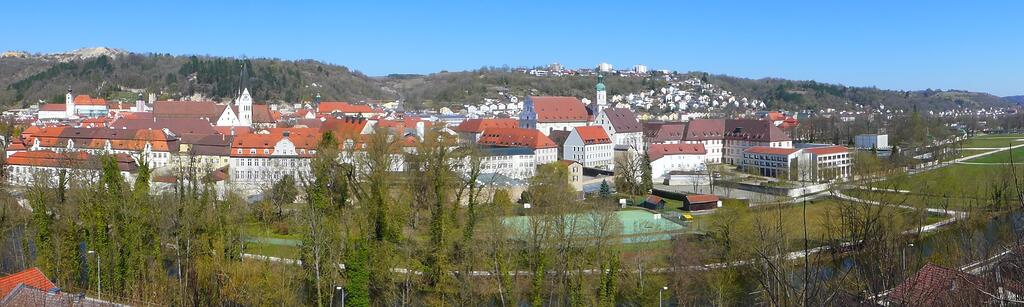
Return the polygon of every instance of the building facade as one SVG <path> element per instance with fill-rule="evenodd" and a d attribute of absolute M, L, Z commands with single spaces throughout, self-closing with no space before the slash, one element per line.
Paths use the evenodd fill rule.
<path fill-rule="evenodd" d="M 584 127 L 577 127 L 571 131 L 564 145 L 564 151 L 562 159 L 576 161 L 589 168 L 596 168 L 611 169 L 613 164 L 614 156 L 614 145 L 609 137 L 602 127 L 598 126 L 588 126 Z"/>
<path fill-rule="evenodd" d="M 551 96 L 529 96 L 525 99 L 523 111 L 520 113 L 519 122 L 519 128 L 536 129 L 548 136 L 552 130 L 571 130 L 576 127 L 588 126 L 589 116 L 586 108 L 582 102 L 577 98 L 573 97 Z"/>

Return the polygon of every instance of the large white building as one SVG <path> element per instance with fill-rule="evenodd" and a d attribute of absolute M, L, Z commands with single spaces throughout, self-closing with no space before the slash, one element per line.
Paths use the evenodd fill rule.
<path fill-rule="evenodd" d="M 317 143 L 319 142 L 319 134 L 306 132 L 300 129 L 275 129 L 265 134 L 245 134 L 235 136 L 232 142 L 229 163 L 229 181 L 234 187 L 247 192 L 257 192 L 280 180 L 285 175 L 290 175 L 298 182 L 311 179 L 310 158 L 315 155 Z"/>
<path fill-rule="evenodd" d="M 493 147 L 489 148 L 484 148 L 481 163 L 481 174 L 500 174 L 510 178 L 523 180 L 532 177 L 536 170 L 538 163 L 533 149 L 521 147 Z"/>
<path fill-rule="evenodd" d="M 478 144 L 485 147 L 510 148 L 523 148 L 530 149 L 536 157 L 536 164 L 539 165 L 550 163 L 558 160 L 558 145 L 548 137 L 536 129 L 514 128 L 488 128 L 479 137 Z"/>
<path fill-rule="evenodd" d="M 106 116 L 108 112 L 108 107 L 105 99 L 99 98 L 93 98 L 87 95 L 83 95 L 73 96 L 71 88 L 65 95 L 65 100 L 64 104 L 57 103 L 40 105 L 37 117 L 41 120 L 65 120 L 76 119 L 82 117 L 99 117 Z"/>
<path fill-rule="evenodd" d="M 602 127 L 598 126 L 587 126 L 585 127 L 577 127 L 571 131 L 563 146 L 563 160 L 570 160 L 580 162 L 584 167 L 611 169 L 614 157 L 614 145 L 610 138 Z"/>
<path fill-rule="evenodd" d="M 567 131 L 577 127 L 587 126 L 589 120 L 589 116 L 586 108 L 582 102 L 577 98 L 573 97 L 553 96 L 529 96 L 525 99 L 523 111 L 520 113 L 519 122 L 520 128 L 536 129 L 548 136 L 552 130 L 563 130 Z"/>
<path fill-rule="evenodd" d="M 702 144 L 652 144 L 647 152 L 651 167 L 651 172 L 652 178 L 660 178 L 666 176 L 669 172 L 676 171 L 689 172 L 706 170 L 706 160 L 705 156 L 707 152 Z"/>
<path fill-rule="evenodd" d="M 791 148 L 779 148 L 763 146 L 749 147 L 744 151 L 740 165 L 742 169 L 762 176 L 773 177 L 788 180 L 796 180 L 814 182 L 824 182 L 834 180 L 842 180 L 850 176 L 852 169 L 852 162 L 847 148 L 840 146 L 817 147 L 801 149 Z"/>
<path fill-rule="evenodd" d="M 862 134 L 855 136 L 855 144 L 856 148 L 861 149 L 889 150 L 888 138 L 888 134 Z"/>

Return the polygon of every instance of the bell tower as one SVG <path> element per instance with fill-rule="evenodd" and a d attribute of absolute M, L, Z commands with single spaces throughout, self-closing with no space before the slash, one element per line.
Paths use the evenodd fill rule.
<path fill-rule="evenodd" d="M 72 90 L 69 86 L 65 99 L 65 104 L 66 118 L 71 119 L 76 115 L 74 98 L 72 94 Z"/>

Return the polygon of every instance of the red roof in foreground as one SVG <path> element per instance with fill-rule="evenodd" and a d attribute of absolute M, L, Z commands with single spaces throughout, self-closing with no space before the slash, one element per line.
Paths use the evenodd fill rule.
<path fill-rule="evenodd" d="M 964 272 L 942 267 L 929 263 L 892 290 L 886 297 L 891 301 L 897 303 L 905 303 L 924 306 L 946 306 L 946 302 L 954 301 L 970 304 L 971 302 L 980 304 L 992 298 L 983 293 L 993 293 L 996 285 L 987 282 L 982 278 Z M 1014 285 L 1010 285 L 1009 290 L 1014 290 Z"/>
<path fill-rule="evenodd" d="M 482 133 L 478 143 L 482 145 L 505 147 L 527 147 L 535 149 L 554 148 L 558 146 L 555 142 L 536 129 L 516 128 L 489 128 Z"/>
<path fill-rule="evenodd" d="M 462 122 L 454 129 L 456 132 L 479 133 L 490 128 L 514 128 L 518 127 L 518 120 L 514 119 L 469 119 Z"/>
<path fill-rule="evenodd" d="M 37 268 L 33 267 L 4 277 L 0 277 L 0 298 L 4 297 L 20 284 L 24 284 L 41 290 L 48 291 L 53 288 L 56 288 L 54 284 L 48 280 L 46 276 Z"/>
<path fill-rule="evenodd" d="M 693 204 L 694 203 L 704 203 L 715 202 L 719 201 L 719 197 L 715 195 L 699 194 L 690 194 L 685 196 L 685 200 L 689 203 Z"/>
<path fill-rule="evenodd" d="M 583 141 L 585 145 L 600 144 L 610 144 L 611 142 L 610 138 L 604 128 L 600 126 L 585 126 L 583 127 L 576 127 L 575 129 Z"/>
<path fill-rule="evenodd" d="M 751 147 L 745 150 L 746 153 L 764 154 L 773 155 L 789 155 L 799 150 L 792 148 L 779 148 L 763 146 L 754 146 L 756 147 Z"/>
<path fill-rule="evenodd" d="M 826 147 L 820 147 L 808 148 L 804 151 L 819 155 L 827 155 L 843 153 L 848 153 L 848 148 L 841 146 L 830 146 Z"/>
<path fill-rule="evenodd" d="M 702 155 L 706 154 L 706 150 L 703 144 L 650 144 L 648 151 L 648 156 L 651 161 L 654 161 L 668 155 L 678 155 L 682 154 L 684 155 L 688 154 L 693 155 Z"/>

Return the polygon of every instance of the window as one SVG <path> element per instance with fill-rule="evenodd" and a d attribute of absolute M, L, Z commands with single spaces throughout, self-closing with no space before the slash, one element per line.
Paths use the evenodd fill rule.
<path fill-rule="evenodd" d="M 242 154 L 243 152 L 244 151 L 240 148 L 238 149 L 237 150 L 237 154 Z"/>
<path fill-rule="evenodd" d="M 252 148 L 254 149 L 250 149 L 250 154 L 256 154 L 256 149 Z"/>

